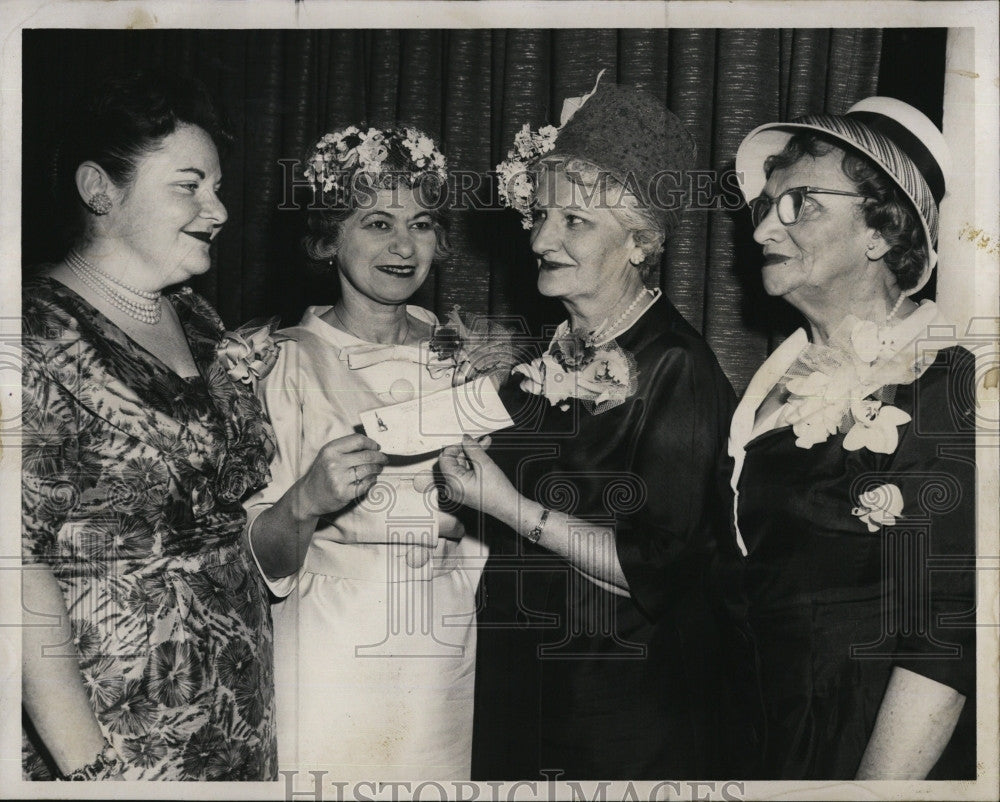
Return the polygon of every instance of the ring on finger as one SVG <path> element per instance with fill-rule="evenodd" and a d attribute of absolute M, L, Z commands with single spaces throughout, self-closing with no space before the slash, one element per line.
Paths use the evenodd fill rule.
<path fill-rule="evenodd" d="M 357 466 L 352 466 L 353 478 L 352 484 L 357 485 L 359 482 L 357 470 Z"/>

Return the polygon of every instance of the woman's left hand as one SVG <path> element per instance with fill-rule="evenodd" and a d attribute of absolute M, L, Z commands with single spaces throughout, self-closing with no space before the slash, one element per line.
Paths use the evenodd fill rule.
<path fill-rule="evenodd" d="M 450 498 L 474 509 L 480 510 L 503 520 L 504 514 L 516 509 L 519 497 L 515 488 L 496 464 L 484 450 L 491 442 L 488 436 L 479 441 L 465 434 L 461 444 L 446 447 L 441 453 L 438 465 L 444 480 L 444 488 Z"/>

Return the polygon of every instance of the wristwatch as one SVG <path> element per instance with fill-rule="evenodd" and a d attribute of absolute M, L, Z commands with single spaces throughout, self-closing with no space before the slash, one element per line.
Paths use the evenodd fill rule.
<path fill-rule="evenodd" d="M 538 522 L 525 536 L 527 540 L 533 544 L 537 544 L 541 537 L 550 512 L 549 508 L 544 508 L 542 512 L 541 516 Z"/>

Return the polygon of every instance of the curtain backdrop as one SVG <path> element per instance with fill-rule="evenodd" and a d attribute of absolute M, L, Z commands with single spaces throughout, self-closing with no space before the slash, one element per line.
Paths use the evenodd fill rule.
<path fill-rule="evenodd" d="M 329 302 L 336 295 L 333 278 L 309 272 L 300 253 L 303 213 L 279 209 L 286 184 L 281 159 L 302 158 L 321 133 L 354 122 L 405 121 L 437 137 L 454 168 L 487 172 L 503 157 L 520 125 L 556 123 L 563 99 L 589 91 L 600 68 L 609 68 L 603 80 L 636 85 L 661 97 L 689 128 L 698 142 L 700 169 L 730 170 L 741 137 L 759 124 L 809 113 L 839 113 L 877 88 L 882 44 L 881 30 L 814 29 L 532 30 L 115 31 L 24 31 L 24 162 L 23 250 L 26 263 L 54 258 L 44 177 L 61 125 L 61 108 L 104 71 L 147 66 L 185 71 L 203 80 L 216 94 L 238 139 L 224 162 L 223 199 L 231 215 L 217 246 L 215 270 L 192 283 L 215 304 L 229 326 L 260 315 L 282 314 L 284 324 L 295 322 L 307 304 Z M 689 211 L 665 251 L 659 282 L 684 315 L 704 333 L 738 392 L 795 319 L 786 305 L 764 297 L 758 277 L 760 259 L 745 210 Z M 561 306 L 536 298 L 533 260 L 517 215 L 507 210 L 460 211 L 453 224 L 454 254 L 433 272 L 417 300 L 440 314 L 456 303 L 472 311 L 524 317 L 531 330 L 562 319 Z"/>

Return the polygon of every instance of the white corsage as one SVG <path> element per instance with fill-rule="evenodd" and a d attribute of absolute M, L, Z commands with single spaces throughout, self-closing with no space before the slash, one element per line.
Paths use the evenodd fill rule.
<path fill-rule="evenodd" d="M 574 398 L 584 402 L 589 411 L 596 414 L 618 406 L 635 393 L 637 388 L 637 373 L 633 358 L 614 341 L 597 346 L 584 337 L 567 330 L 559 330 L 544 355 L 528 363 L 516 366 L 512 372 L 522 375 L 521 389 L 532 394 L 544 396 L 552 406 L 558 405 L 563 412 L 569 409 L 569 399 Z"/>
<path fill-rule="evenodd" d="M 517 360 L 513 343 L 513 335 L 506 327 L 484 315 L 464 315 L 457 304 L 447 316 L 446 322 L 435 326 L 432 337 L 428 345 L 432 358 L 426 367 L 433 378 L 442 371 L 455 370 L 453 383 L 464 383 L 485 374 L 490 375 L 497 387 L 508 377 Z"/>
<path fill-rule="evenodd" d="M 877 532 L 881 526 L 893 526 L 896 522 L 896 518 L 902 515 L 903 507 L 902 493 L 897 485 L 890 483 L 886 483 L 861 493 L 859 497 L 859 504 L 852 509 L 852 514 L 860 519 L 867 527 L 870 532 Z"/>
<path fill-rule="evenodd" d="M 892 327 L 883 327 L 849 316 L 825 345 L 810 345 L 786 374 L 785 387 L 788 393 L 782 420 L 793 427 L 798 448 L 810 448 L 839 432 L 845 434 L 844 449 L 854 451 L 864 448 L 876 453 L 891 454 L 896 450 L 899 440 L 898 427 L 910 421 L 911 415 L 889 404 L 893 387 L 912 383 L 933 360 L 933 355 L 925 355 L 919 362 L 907 357 L 892 338 Z"/>
<path fill-rule="evenodd" d="M 233 331 L 225 332 L 216 348 L 216 358 L 232 381 L 248 384 L 255 390 L 257 383 L 267 375 L 274 366 L 278 358 L 279 352 L 278 343 L 292 338 L 282 335 L 274 335 L 279 321 L 279 317 L 274 317 L 265 322 L 251 321 Z"/>
<path fill-rule="evenodd" d="M 885 454 L 892 454 L 898 446 L 898 427 L 911 421 L 910 415 L 896 407 L 883 405 L 882 402 L 872 399 L 862 399 L 851 403 L 851 413 L 854 423 L 846 435 L 843 444 L 845 450 L 854 451 L 866 448 L 870 451 Z"/>

